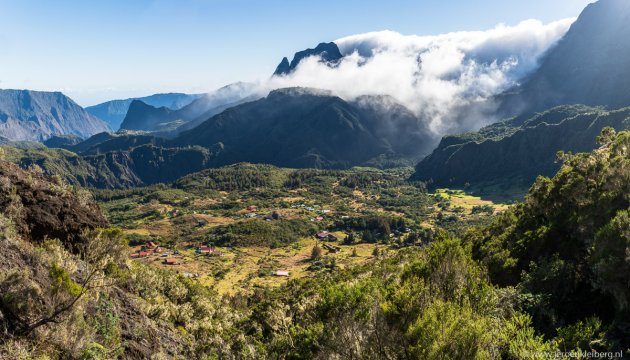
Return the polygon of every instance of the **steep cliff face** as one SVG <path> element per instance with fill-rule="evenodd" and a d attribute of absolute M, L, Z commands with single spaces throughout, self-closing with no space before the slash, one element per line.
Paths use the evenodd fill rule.
<path fill-rule="evenodd" d="M 551 176 L 560 166 L 556 159 L 557 151 L 583 152 L 592 150 L 596 145 L 596 138 L 604 127 L 612 127 L 618 130 L 630 130 L 630 107 L 610 112 L 595 108 L 577 107 L 560 107 L 524 120 L 517 118 L 509 122 L 492 125 L 477 133 L 445 138 L 434 152 L 417 165 L 413 179 L 431 182 L 435 186 L 463 186 L 467 184 L 475 185 L 485 183 L 508 184 L 527 186 L 539 175 Z"/>
<path fill-rule="evenodd" d="M 623 0 L 601 0 L 587 6 L 563 38 L 543 59 L 540 68 L 522 83 L 523 85 L 502 96 L 500 113 L 508 116 L 528 112 L 541 111 L 557 105 L 570 104 L 603 105 L 612 108 L 617 108 L 630 105 L 630 66 L 630 44 L 627 40 L 630 35 L 630 2 Z"/>
<path fill-rule="evenodd" d="M 22 141 L 26 140 L 35 141 L 43 141 L 55 135 L 74 135 L 85 138 L 100 132 L 109 131 L 109 127 L 106 123 L 90 114 L 69 98 L 58 92 L 44 92 L 24 90 L 0 90 L 0 136 L 13 140 Z"/>

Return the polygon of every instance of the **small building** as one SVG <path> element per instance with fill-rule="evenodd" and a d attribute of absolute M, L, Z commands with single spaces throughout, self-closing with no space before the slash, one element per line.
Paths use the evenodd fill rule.
<path fill-rule="evenodd" d="M 334 234 L 330 233 L 326 231 L 324 231 L 317 234 L 316 237 L 321 240 L 325 240 L 334 241 L 338 240 L 338 236 Z"/>
<path fill-rule="evenodd" d="M 204 254 L 208 256 L 222 256 L 223 254 L 222 252 L 218 251 L 213 247 L 202 245 L 203 246 L 199 246 L 196 252 L 199 254 Z"/>
<path fill-rule="evenodd" d="M 180 263 L 178 259 L 176 258 L 166 258 L 163 263 L 166 265 L 178 265 Z"/>
<path fill-rule="evenodd" d="M 341 249 L 340 247 L 336 246 L 332 246 L 328 244 L 324 244 L 323 247 L 327 250 L 332 253 L 336 253 L 340 251 Z"/>
<path fill-rule="evenodd" d="M 323 221 L 324 219 L 325 218 L 321 216 L 318 216 L 314 219 L 317 221 Z"/>
<path fill-rule="evenodd" d="M 287 271 L 282 271 L 278 270 L 280 271 L 276 271 L 274 275 L 277 276 L 287 277 L 289 276 L 289 272 Z"/>
<path fill-rule="evenodd" d="M 150 249 L 154 249 L 154 248 L 158 247 L 158 245 L 151 241 L 149 241 L 146 245 L 146 247 Z"/>
<path fill-rule="evenodd" d="M 253 205 L 251 205 L 247 207 L 247 211 L 253 212 L 257 211 L 257 206 Z"/>
<path fill-rule="evenodd" d="M 142 258 L 146 257 L 150 255 L 150 252 L 145 251 L 141 251 L 141 252 L 131 254 L 130 257 L 135 259 L 138 258 Z"/>

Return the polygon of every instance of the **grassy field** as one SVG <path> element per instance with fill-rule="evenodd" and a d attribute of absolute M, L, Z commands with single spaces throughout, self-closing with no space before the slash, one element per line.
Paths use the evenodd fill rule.
<path fill-rule="evenodd" d="M 493 207 L 495 213 L 505 211 L 509 206 L 505 204 L 496 204 L 489 200 L 485 200 L 480 197 L 467 194 L 463 190 L 441 189 L 436 189 L 434 194 L 432 194 L 436 201 L 441 202 L 450 202 L 453 208 L 462 208 L 470 214 L 473 208 L 477 206 L 478 207 L 489 206 Z"/>
<path fill-rule="evenodd" d="M 198 254 L 194 248 L 178 250 L 178 255 L 172 255 L 175 249 L 169 248 L 163 248 L 160 252 L 141 259 L 133 260 L 151 264 L 159 267 L 168 268 L 181 273 L 198 274 L 198 281 L 217 290 L 221 294 L 233 294 L 240 290 L 246 292 L 256 287 L 268 286 L 273 287 L 278 286 L 291 279 L 314 275 L 316 271 L 310 270 L 314 262 L 310 260 L 313 246 L 326 244 L 338 246 L 341 250 L 334 253 L 324 249 L 323 253 L 322 262 L 328 262 L 334 259 L 336 267 L 343 268 L 350 265 L 359 264 L 376 259 L 372 252 L 378 247 L 382 257 L 387 248 L 385 245 L 361 243 L 350 245 L 318 240 L 314 238 L 303 238 L 288 247 L 274 248 L 256 246 L 250 247 L 215 247 L 223 254 L 219 256 L 210 256 Z M 168 265 L 164 263 L 163 253 L 168 253 L 170 258 L 175 258 L 180 262 L 176 265 Z M 288 277 L 274 275 L 276 271 L 289 271 Z M 130 247 L 130 253 L 139 251 L 140 247 Z"/>

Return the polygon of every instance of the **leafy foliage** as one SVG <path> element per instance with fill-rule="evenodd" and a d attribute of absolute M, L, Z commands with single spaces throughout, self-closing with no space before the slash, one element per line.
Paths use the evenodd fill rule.
<path fill-rule="evenodd" d="M 630 238 L 628 212 L 630 205 L 630 132 L 616 133 L 609 128 L 603 131 L 599 139 L 601 147 L 591 153 L 575 154 L 559 154 L 565 163 L 553 179 L 539 177 L 524 201 L 498 217 L 491 226 L 473 231 L 466 238 L 472 244 L 474 257 L 487 265 L 493 282 L 503 285 L 519 285 L 530 298 L 529 306 L 539 328 L 552 335 L 556 329 L 595 316 L 606 324 L 623 328 L 627 326 L 630 268 L 627 255 L 630 250 Z M 618 341 L 628 341 L 628 333 L 619 338 L 612 335 L 608 340 L 611 347 Z"/>

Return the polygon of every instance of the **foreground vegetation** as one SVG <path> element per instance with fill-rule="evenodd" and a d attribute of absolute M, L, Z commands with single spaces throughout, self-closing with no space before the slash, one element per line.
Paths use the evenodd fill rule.
<path fill-rule="evenodd" d="M 600 139 L 601 148 L 587 154 L 560 154 L 565 164 L 553 179 L 539 177 L 522 203 L 502 209 L 447 189 L 429 195 L 420 184 L 402 182 L 396 173 L 361 170 L 338 172 L 281 169 L 250 165 L 210 170 L 166 186 L 96 194 L 111 222 L 125 230 L 93 230 L 71 240 L 50 241 L 34 238 L 16 223 L 23 193 L 7 191 L 13 210 L 2 215 L 3 264 L 0 268 L 1 358 L 146 358 L 425 359 L 529 359 L 560 351 L 629 351 L 630 247 L 630 152 L 630 133 L 605 130 Z M 277 251 L 303 251 L 307 266 L 321 263 L 304 276 L 293 276 L 275 287 L 265 283 L 219 294 L 216 284 L 192 278 L 149 261 L 128 260 L 123 240 L 140 243 L 157 239 L 173 251 L 189 242 L 213 244 L 227 252 L 223 257 L 206 261 L 222 261 L 245 249 L 268 249 L 271 262 Z M 343 255 L 315 251 L 314 242 L 339 246 Z M 326 230 L 343 237 L 337 240 L 314 240 L 312 234 Z M 248 217 L 250 205 L 255 205 L 262 218 Z M 2 180 L 10 190 L 17 179 Z M 338 255 L 342 260 L 359 257 L 361 261 L 333 261 Z M 366 249 L 352 255 L 351 248 L 361 246 Z M 40 326 L 29 328 L 44 318 L 51 320 Z M 37 175 L 30 175 L 40 185 L 46 181 Z M 213 222 L 218 216 L 230 221 Z"/>

